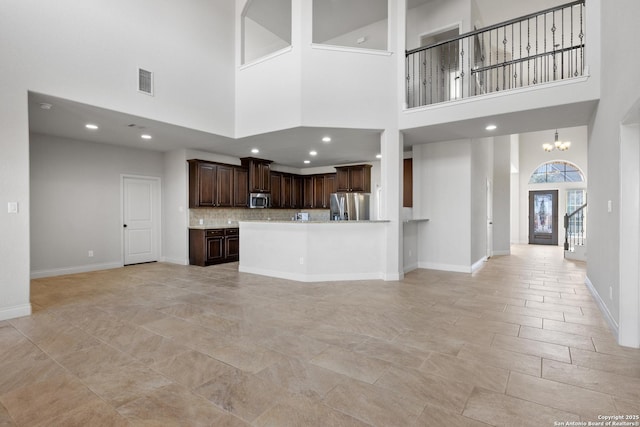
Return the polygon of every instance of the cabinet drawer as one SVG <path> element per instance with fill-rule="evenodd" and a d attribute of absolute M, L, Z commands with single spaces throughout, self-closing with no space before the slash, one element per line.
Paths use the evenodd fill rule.
<path fill-rule="evenodd" d="M 226 236 L 234 235 L 238 235 L 239 233 L 239 228 L 229 228 L 224 230 Z"/>
<path fill-rule="evenodd" d="M 206 237 L 220 236 L 224 236 L 224 230 L 222 229 L 208 229 L 210 230 L 206 230 Z"/>

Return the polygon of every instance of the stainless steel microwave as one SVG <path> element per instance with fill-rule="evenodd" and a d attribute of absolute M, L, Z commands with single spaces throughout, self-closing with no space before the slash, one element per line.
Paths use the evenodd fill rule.
<path fill-rule="evenodd" d="M 268 193 L 250 193 L 249 202 L 249 208 L 271 208 L 271 195 Z"/>

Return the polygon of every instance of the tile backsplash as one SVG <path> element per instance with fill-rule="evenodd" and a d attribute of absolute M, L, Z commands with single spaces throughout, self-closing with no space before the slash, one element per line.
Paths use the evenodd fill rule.
<path fill-rule="evenodd" d="M 308 212 L 311 221 L 328 221 L 330 215 L 329 210 L 325 209 L 258 209 L 236 208 L 193 208 L 189 210 L 189 226 L 199 226 L 201 218 L 204 226 L 215 226 L 228 224 L 230 220 L 233 223 L 244 220 L 291 220 L 299 212 Z"/>

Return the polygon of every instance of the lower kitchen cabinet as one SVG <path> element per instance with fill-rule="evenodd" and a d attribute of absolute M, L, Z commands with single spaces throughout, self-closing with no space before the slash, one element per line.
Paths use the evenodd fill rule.
<path fill-rule="evenodd" d="M 226 228 L 224 229 L 189 229 L 189 261 L 191 265 L 205 266 L 224 263 L 238 261 L 239 257 L 239 228 Z"/>

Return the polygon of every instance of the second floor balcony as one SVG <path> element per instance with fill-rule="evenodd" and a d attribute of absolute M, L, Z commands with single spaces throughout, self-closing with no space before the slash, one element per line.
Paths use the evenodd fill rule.
<path fill-rule="evenodd" d="M 411 108 L 419 107 L 492 93 L 585 76 L 586 37 L 585 0 L 579 0 L 459 35 L 451 37 L 433 38 L 430 44 L 406 52 L 405 62 L 406 72 L 406 107 Z"/>

